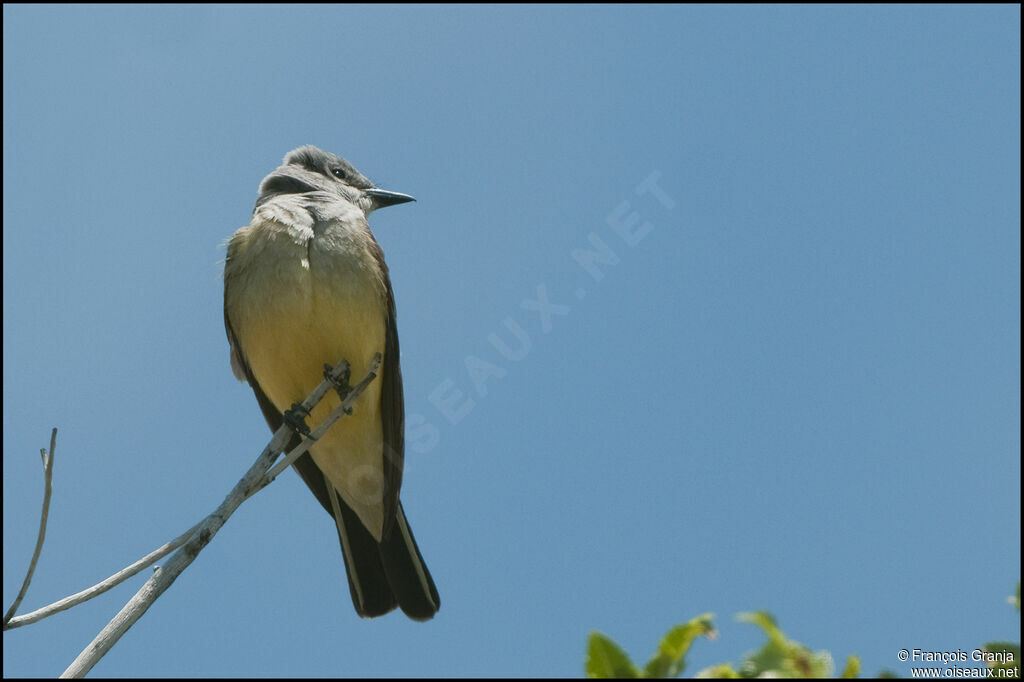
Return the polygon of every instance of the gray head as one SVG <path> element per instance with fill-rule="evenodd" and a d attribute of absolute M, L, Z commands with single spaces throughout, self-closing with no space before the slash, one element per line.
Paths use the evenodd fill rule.
<path fill-rule="evenodd" d="M 288 153 L 280 166 L 262 180 L 256 205 L 258 207 L 276 196 L 314 192 L 324 192 L 336 195 L 351 203 L 361 206 L 366 214 L 378 208 L 413 201 L 413 197 L 401 193 L 381 190 L 343 158 L 320 149 L 312 145 L 305 145 Z"/>

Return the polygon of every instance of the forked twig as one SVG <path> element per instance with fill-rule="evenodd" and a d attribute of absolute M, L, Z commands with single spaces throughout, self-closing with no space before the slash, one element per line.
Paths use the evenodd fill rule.
<path fill-rule="evenodd" d="M 198 529 L 198 524 L 181 535 L 97 584 L 75 594 L 71 595 L 51 604 L 26 614 L 13 617 L 4 625 L 4 629 L 12 629 L 34 623 L 54 614 L 71 608 L 103 593 L 130 578 L 170 553 L 185 543 L 194 533 Z"/>
<path fill-rule="evenodd" d="M 185 544 L 177 550 L 163 566 L 156 569 L 151 577 L 71 664 L 60 677 L 83 677 L 175 580 L 209 542 L 239 505 L 274 479 L 267 472 L 294 433 L 288 425 L 283 424 L 248 471 L 236 485 L 217 509 L 196 526 Z M 351 413 L 351 406 L 376 375 L 382 358 L 378 352 L 371 364 L 370 372 L 361 382 L 352 388 L 342 402 L 313 434 L 316 438 L 331 424 L 343 415 Z M 306 412 L 310 411 L 334 384 L 326 377 L 302 404 Z M 304 439 L 302 444 L 288 456 L 298 457 L 309 448 L 312 441 Z M 331 371 L 338 377 L 347 367 L 347 362 L 343 360 Z"/>

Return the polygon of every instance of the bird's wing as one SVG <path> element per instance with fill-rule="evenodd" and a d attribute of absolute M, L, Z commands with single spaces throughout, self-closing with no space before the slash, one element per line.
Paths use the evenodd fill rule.
<path fill-rule="evenodd" d="M 400 354 L 394 297 L 387 266 L 381 249 L 375 240 L 371 244 L 382 273 L 385 287 L 386 309 L 387 313 L 385 347 L 381 373 L 382 386 L 381 395 L 381 410 L 384 450 L 383 516 L 384 520 L 383 536 L 387 537 L 394 525 L 397 512 L 404 465 L 404 404 L 403 387 L 400 364 Z"/>

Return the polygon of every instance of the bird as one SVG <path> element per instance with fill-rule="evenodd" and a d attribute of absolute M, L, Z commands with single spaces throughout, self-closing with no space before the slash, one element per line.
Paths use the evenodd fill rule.
<path fill-rule="evenodd" d="M 354 609 L 363 618 L 378 617 L 399 607 L 411 620 L 430 620 L 440 608 L 439 594 L 413 535 L 399 497 L 404 461 L 404 403 L 394 296 L 384 255 L 366 220 L 375 209 L 415 201 L 410 195 L 378 188 L 345 159 L 309 144 L 288 152 L 281 164 L 261 181 L 251 220 L 228 240 L 224 271 L 224 317 L 233 374 L 251 386 L 263 415 L 273 432 L 285 421 L 301 430 L 305 423 L 293 424 L 296 406 L 324 379 L 323 368 L 347 359 L 352 377 L 366 376 L 377 353 L 382 355 L 378 376 L 351 405 L 352 413 L 339 420 L 293 463 L 294 468 L 336 524 Z M 341 402 L 341 396 L 332 391 L 308 415 L 317 424 Z M 297 447 L 302 437 L 296 432 L 287 450 Z"/>

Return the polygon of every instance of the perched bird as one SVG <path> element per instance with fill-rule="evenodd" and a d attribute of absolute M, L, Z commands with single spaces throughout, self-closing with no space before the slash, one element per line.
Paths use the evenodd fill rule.
<path fill-rule="evenodd" d="M 382 615 L 399 606 L 413 620 L 431 619 L 441 604 L 436 587 L 419 551 L 399 500 L 404 458 L 404 410 L 394 298 L 384 255 L 368 226 L 367 217 L 377 208 L 413 201 L 409 195 L 378 189 L 346 160 L 313 146 L 303 146 L 288 153 L 280 166 L 262 180 L 250 224 L 237 230 L 229 241 L 224 273 L 224 316 L 234 376 L 248 382 L 272 431 L 293 415 L 289 408 L 303 400 L 323 379 L 324 366 L 347 359 L 354 382 L 366 375 L 376 353 L 383 354 L 379 374 L 352 405 L 353 413 L 336 422 L 293 466 L 336 523 L 355 611 L 364 618 Z M 332 390 L 309 415 L 314 426 L 341 402 Z M 300 442 L 296 434 L 289 449 Z"/>

